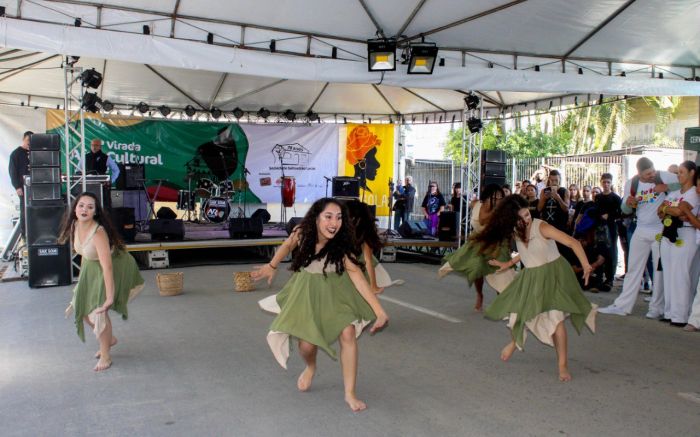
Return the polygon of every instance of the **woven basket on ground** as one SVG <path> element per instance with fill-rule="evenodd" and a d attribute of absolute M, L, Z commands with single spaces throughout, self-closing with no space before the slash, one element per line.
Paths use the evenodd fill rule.
<path fill-rule="evenodd" d="M 178 272 L 174 273 L 157 273 L 156 279 L 159 290 L 161 296 L 175 296 L 181 294 L 183 289 L 184 276 L 184 272 Z"/>
<path fill-rule="evenodd" d="M 255 286 L 250 274 L 250 272 L 234 272 L 233 275 L 234 287 L 235 291 L 242 292 L 247 292 L 255 290 Z"/>

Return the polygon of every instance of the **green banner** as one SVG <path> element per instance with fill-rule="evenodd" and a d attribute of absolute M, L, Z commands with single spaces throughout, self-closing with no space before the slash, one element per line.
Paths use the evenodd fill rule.
<path fill-rule="evenodd" d="M 697 164 L 700 165 L 700 127 L 695 127 L 691 128 L 685 128 L 684 147 L 684 153 L 685 159 L 692 160 Z"/>

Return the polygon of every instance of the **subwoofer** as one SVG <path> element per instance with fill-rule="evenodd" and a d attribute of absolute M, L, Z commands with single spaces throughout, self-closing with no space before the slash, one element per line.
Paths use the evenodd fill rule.
<path fill-rule="evenodd" d="M 71 254 L 68 243 L 63 245 L 33 246 L 29 246 L 28 250 L 29 256 L 29 263 L 28 282 L 30 288 L 42 287 L 71 285 L 71 274 L 70 270 L 71 262 Z"/>
<path fill-rule="evenodd" d="M 451 211 L 445 211 L 440 214 L 439 218 L 438 233 L 438 239 L 441 241 L 451 241 L 456 239 L 457 231 L 457 227 L 458 213 Z"/>
<path fill-rule="evenodd" d="M 157 219 L 149 221 L 149 231 L 151 234 L 151 240 L 158 241 L 173 240 L 178 241 L 183 240 L 185 232 L 183 220 L 179 219 Z"/>
<path fill-rule="evenodd" d="M 254 218 L 233 218 L 229 220 L 229 234 L 231 239 L 256 238 L 262 238 L 263 230 L 263 223 L 260 217 Z"/>
<path fill-rule="evenodd" d="M 26 206 L 26 237 L 28 246 L 53 245 L 58 245 L 57 241 L 61 222 L 66 209 L 66 204 L 62 201 L 47 201 L 43 204 L 32 204 Z"/>
<path fill-rule="evenodd" d="M 423 221 L 408 220 L 403 222 L 398 231 L 401 236 L 405 238 L 409 238 L 420 239 L 429 232 L 426 225 Z"/>

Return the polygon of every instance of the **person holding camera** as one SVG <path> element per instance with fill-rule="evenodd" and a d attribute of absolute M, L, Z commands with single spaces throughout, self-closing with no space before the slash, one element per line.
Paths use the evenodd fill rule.
<path fill-rule="evenodd" d="M 567 189 L 561 186 L 561 176 L 558 170 L 552 169 L 549 173 L 546 186 L 542 191 L 537 207 L 541 219 L 563 232 L 568 233 L 567 227 L 569 210 L 569 193 Z"/>

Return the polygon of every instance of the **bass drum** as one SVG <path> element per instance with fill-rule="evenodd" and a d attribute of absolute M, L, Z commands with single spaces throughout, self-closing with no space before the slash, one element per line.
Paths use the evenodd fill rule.
<path fill-rule="evenodd" d="M 295 190 L 296 192 L 295 178 L 290 176 L 286 176 L 282 178 L 282 202 L 285 207 L 293 207 L 295 200 Z"/>
<path fill-rule="evenodd" d="M 212 197 L 205 201 L 203 208 L 203 215 L 206 220 L 215 223 L 220 223 L 228 220 L 231 210 L 230 204 L 226 198 L 220 197 Z"/>

